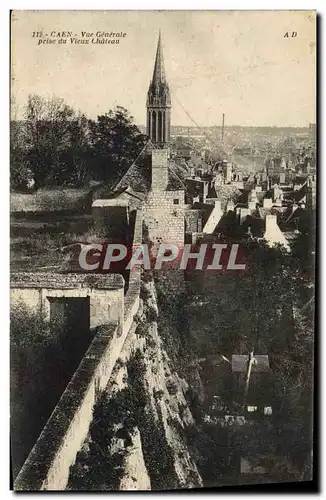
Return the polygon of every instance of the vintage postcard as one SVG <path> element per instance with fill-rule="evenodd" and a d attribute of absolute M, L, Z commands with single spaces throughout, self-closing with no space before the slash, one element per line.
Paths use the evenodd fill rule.
<path fill-rule="evenodd" d="M 41 491 L 172 490 L 231 487 L 314 483 L 313 448 L 315 261 L 317 156 L 316 150 L 316 11 L 35 11 L 19 10 L 11 12 L 11 142 L 10 146 L 11 303 L 11 465 L 14 491 Z"/>

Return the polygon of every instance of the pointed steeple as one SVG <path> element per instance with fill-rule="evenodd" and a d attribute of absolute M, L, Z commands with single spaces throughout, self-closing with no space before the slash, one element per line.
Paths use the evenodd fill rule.
<path fill-rule="evenodd" d="M 153 76 L 149 86 L 147 97 L 147 134 L 150 138 L 152 143 L 160 146 L 168 144 L 170 141 L 170 120 L 171 98 L 170 90 L 166 78 L 165 72 L 161 36 L 161 31 L 159 34 Z"/>
<path fill-rule="evenodd" d="M 162 47 L 161 34 L 161 30 L 159 30 L 159 35 L 157 47 L 156 56 L 153 74 L 152 83 L 155 84 L 166 83 L 166 82 L 163 53 Z"/>

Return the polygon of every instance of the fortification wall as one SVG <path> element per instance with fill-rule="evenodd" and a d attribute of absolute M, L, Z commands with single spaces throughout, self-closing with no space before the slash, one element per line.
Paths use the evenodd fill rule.
<path fill-rule="evenodd" d="M 136 314 L 139 308 L 140 284 L 141 275 L 141 271 L 140 267 L 136 266 L 130 270 L 128 290 L 125 296 L 124 301 L 124 324 L 123 329 L 129 331 L 133 320 L 134 315 Z M 136 211 L 136 217 L 134 229 L 133 247 L 135 248 L 142 244 L 142 233 L 143 215 L 141 210 Z"/>
<path fill-rule="evenodd" d="M 118 199 L 108 200 L 99 200 L 94 201 L 92 207 L 92 214 L 96 231 L 100 234 L 104 232 L 105 235 L 111 239 L 115 240 L 119 243 L 124 243 L 128 237 L 130 231 L 129 212 L 129 208 L 126 202 Z"/>
<path fill-rule="evenodd" d="M 70 189 L 41 189 L 32 193 L 26 193 L 12 192 L 10 196 L 10 212 L 40 212 L 59 211 L 72 210 L 72 211 L 84 209 L 90 210 L 92 199 L 91 188 L 77 189 Z"/>
<path fill-rule="evenodd" d="M 93 409 L 98 397 L 106 387 L 136 314 L 139 308 L 140 280 L 140 269 L 135 268 L 131 271 L 128 292 L 118 307 L 123 316 L 122 325 L 117 322 L 105 323 L 99 330 L 43 430 L 16 479 L 14 485 L 15 491 L 60 490 L 64 490 L 68 482 L 70 466 L 75 462 L 76 456 L 86 438 L 93 415 Z M 101 297 L 101 292 L 106 293 L 108 299 L 112 298 L 114 293 L 123 289 L 123 278 L 119 275 L 92 275 L 87 277 L 80 275 L 52 275 L 51 279 L 48 274 L 36 276 L 30 284 L 25 273 L 12 278 L 12 289 L 15 301 L 22 293 L 27 293 L 25 297 L 33 307 L 40 303 L 40 289 L 44 285 L 47 291 L 58 292 L 58 279 L 63 293 L 93 293 L 96 298 Z M 142 239 L 142 213 L 137 211 L 133 245 L 141 244 Z M 101 310 L 109 307 L 104 298 L 98 306 Z"/>
<path fill-rule="evenodd" d="M 106 390 L 105 415 L 110 412 L 114 420 L 110 428 L 113 435 L 107 446 L 112 455 L 118 453 L 123 457 L 122 463 L 115 465 L 103 455 L 102 462 L 99 456 L 100 467 L 105 468 L 107 460 L 108 480 L 102 481 L 103 489 L 107 486 L 121 490 L 137 490 L 185 488 L 201 487 L 202 481 L 187 441 L 187 430 L 196 425 L 185 397 L 189 386 L 170 366 L 171 362 L 163 344 L 155 317 L 159 315 L 156 299 L 156 294 L 153 281 L 142 284 L 143 299 L 135 321 L 127 337 L 120 355 L 120 359 L 113 372 Z M 70 487 L 72 491 L 78 491 L 85 486 L 85 476 L 80 472 L 85 466 L 90 474 L 95 473 L 99 463 L 90 452 L 89 443 L 97 443 L 97 434 L 90 433 L 76 461 L 76 467 L 70 476 Z M 124 427 L 124 416 L 112 410 L 118 402 L 123 407 L 129 408 L 132 413 L 133 429 Z M 120 432 L 122 427 L 128 434 L 128 440 L 121 438 Z M 116 472 L 118 476 L 117 483 L 110 484 L 110 473 L 114 478 Z M 97 415 L 97 423 L 103 424 L 102 415 L 100 411 Z M 101 478 L 98 485 L 101 487 Z"/>

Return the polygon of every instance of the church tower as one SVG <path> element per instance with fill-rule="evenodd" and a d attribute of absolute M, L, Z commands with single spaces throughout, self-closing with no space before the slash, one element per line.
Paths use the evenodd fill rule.
<path fill-rule="evenodd" d="M 170 121 L 171 99 L 170 90 L 166 80 L 162 46 L 161 37 L 161 33 L 159 33 L 156 56 L 153 75 L 149 88 L 147 98 L 147 134 L 155 146 L 160 147 L 165 147 L 169 144 L 170 138 Z"/>

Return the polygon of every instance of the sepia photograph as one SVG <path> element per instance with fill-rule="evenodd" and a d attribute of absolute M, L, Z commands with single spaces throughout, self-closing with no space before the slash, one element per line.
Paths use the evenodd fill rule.
<path fill-rule="evenodd" d="M 316 450 L 314 446 L 315 286 L 317 185 L 316 63 L 317 15 L 315 10 L 175 10 L 164 10 L 12 10 L 10 20 L 10 460 L 13 491 L 70 491 L 74 492 L 203 490 L 214 488 L 215 492 L 242 489 L 309 487 L 316 479 Z"/>

